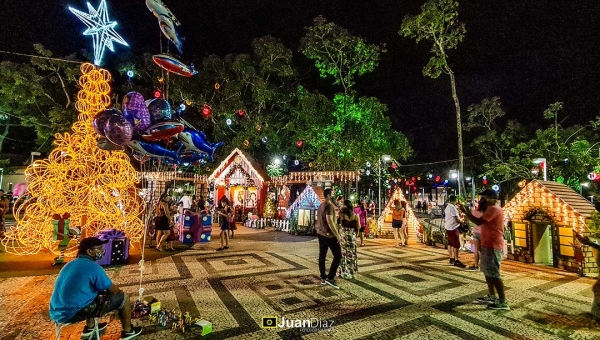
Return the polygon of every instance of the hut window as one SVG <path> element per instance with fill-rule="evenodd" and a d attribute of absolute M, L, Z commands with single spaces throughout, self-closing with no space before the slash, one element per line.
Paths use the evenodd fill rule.
<path fill-rule="evenodd" d="M 517 222 L 513 223 L 513 227 L 515 235 L 514 240 L 515 238 L 515 246 L 518 247 L 527 247 L 527 241 L 526 234 L 527 224 L 525 223 L 515 223 Z"/>
<path fill-rule="evenodd" d="M 309 226 L 310 224 L 311 214 L 310 210 L 304 209 L 299 209 L 298 216 L 298 226 Z"/>
<path fill-rule="evenodd" d="M 574 257 L 574 250 L 573 246 L 574 242 L 574 235 L 573 230 L 571 226 L 560 226 L 558 229 L 559 234 L 560 252 L 561 255 L 566 256 Z"/>

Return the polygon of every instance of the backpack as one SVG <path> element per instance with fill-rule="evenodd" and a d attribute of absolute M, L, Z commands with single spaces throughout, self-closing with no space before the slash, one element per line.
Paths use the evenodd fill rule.
<path fill-rule="evenodd" d="M 326 202 L 321 204 L 317 211 L 317 217 L 315 223 L 315 229 L 318 234 L 327 237 L 334 237 L 333 233 L 332 233 L 327 221 L 326 212 L 327 207 L 332 203 Z"/>

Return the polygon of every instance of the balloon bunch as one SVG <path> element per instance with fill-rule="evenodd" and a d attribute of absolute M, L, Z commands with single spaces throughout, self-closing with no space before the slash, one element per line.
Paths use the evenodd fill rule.
<path fill-rule="evenodd" d="M 188 163 L 192 164 L 203 163 L 207 159 L 214 162 L 214 151 L 223 144 L 222 142 L 212 143 L 208 142 L 205 133 L 185 126 L 180 118 L 182 110 L 173 111 L 168 101 L 158 98 L 146 101 L 139 92 L 131 92 L 125 95 L 122 105 L 123 112 L 113 108 L 102 111 L 93 120 L 94 129 L 101 136 L 98 140 L 98 147 L 107 151 L 120 150 L 127 146 L 131 148 L 135 157 L 140 161 L 149 158 L 160 159 L 167 163 L 180 164 Z"/>

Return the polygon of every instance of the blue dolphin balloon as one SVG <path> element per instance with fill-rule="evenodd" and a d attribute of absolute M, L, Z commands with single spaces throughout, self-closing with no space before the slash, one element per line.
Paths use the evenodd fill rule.
<path fill-rule="evenodd" d="M 180 134 L 179 132 L 178 138 L 184 145 L 187 150 L 193 151 L 201 153 L 207 154 L 210 161 L 214 161 L 214 153 L 217 148 L 223 145 L 223 142 L 211 143 L 207 142 L 205 134 L 201 131 L 197 131 L 189 128 L 185 128 Z"/>
<path fill-rule="evenodd" d="M 169 150 L 159 145 L 152 143 L 148 143 L 140 141 L 134 140 L 129 143 L 129 145 L 133 151 L 142 155 L 147 155 L 151 157 L 160 158 L 166 158 L 171 159 L 178 162 L 179 157 L 178 152 Z"/>

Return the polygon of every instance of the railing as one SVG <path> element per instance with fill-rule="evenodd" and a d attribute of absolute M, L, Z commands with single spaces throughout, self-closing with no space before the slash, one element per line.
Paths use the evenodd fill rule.
<path fill-rule="evenodd" d="M 277 231 L 282 231 L 289 232 L 290 228 L 290 222 L 287 220 L 273 219 L 262 218 L 254 220 L 247 220 L 244 224 L 247 228 L 265 229 L 265 227 L 273 227 Z"/>

